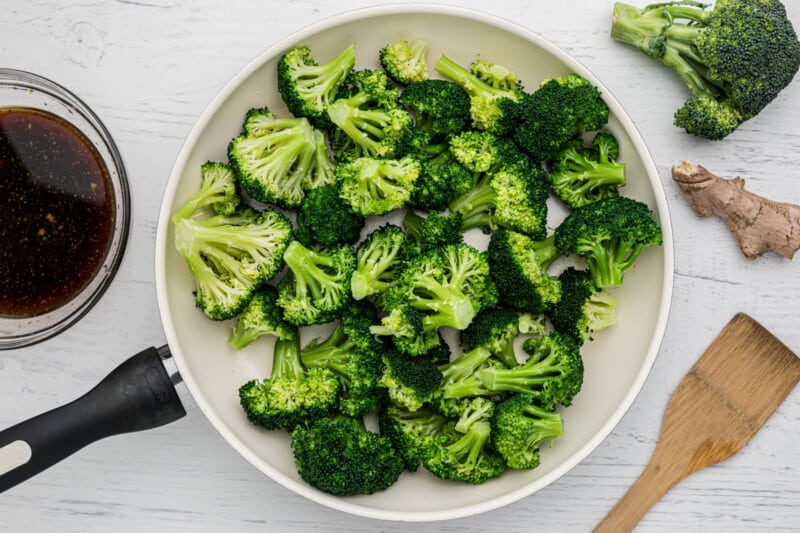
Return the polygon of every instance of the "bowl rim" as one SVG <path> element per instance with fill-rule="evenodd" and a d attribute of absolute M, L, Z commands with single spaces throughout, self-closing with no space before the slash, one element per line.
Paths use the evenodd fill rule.
<path fill-rule="evenodd" d="M 241 456 L 273 480 L 303 497 L 327 507 L 358 516 L 383 520 L 409 522 L 424 522 L 456 519 L 486 512 L 511 504 L 543 488 L 564 475 L 587 457 L 617 426 L 641 390 L 653 366 L 664 336 L 673 292 L 674 258 L 672 226 L 666 195 L 653 159 L 638 130 L 622 106 L 598 78 L 584 65 L 564 50 L 534 31 L 507 19 L 475 9 L 448 5 L 411 3 L 407 4 L 365 7 L 338 13 L 316 21 L 277 40 L 253 58 L 226 83 L 200 115 L 179 152 L 170 174 L 162 201 L 157 229 L 155 265 L 158 303 L 165 334 L 181 376 L 200 409 L 215 429 Z M 167 298 L 165 265 L 171 204 L 192 148 L 214 114 L 239 86 L 265 63 L 291 45 L 347 22 L 370 17 L 418 13 L 441 15 L 488 24 L 537 45 L 554 56 L 572 70 L 588 78 L 600 89 L 614 116 L 630 136 L 635 149 L 640 155 L 652 188 L 663 236 L 664 273 L 655 331 L 640 370 L 623 400 L 598 432 L 570 457 L 547 474 L 518 489 L 480 503 L 445 510 L 429 511 L 391 511 L 359 505 L 357 501 L 331 496 L 286 476 L 261 459 L 250 447 L 237 438 L 216 413 L 192 375 L 179 345 Z"/>

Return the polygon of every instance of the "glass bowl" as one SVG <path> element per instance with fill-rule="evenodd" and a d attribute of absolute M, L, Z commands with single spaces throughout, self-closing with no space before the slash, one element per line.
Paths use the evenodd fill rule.
<path fill-rule="evenodd" d="M 130 213 L 129 187 L 122 159 L 111 136 L 95 113 L 73 93 L 54 82 L 32 73 L 0 67 L 0 219 L 0 349 L 14 349 L 48 339 L 72 325 L 87 313 L 105 292 L 119 267 L 127 241 Z"/>

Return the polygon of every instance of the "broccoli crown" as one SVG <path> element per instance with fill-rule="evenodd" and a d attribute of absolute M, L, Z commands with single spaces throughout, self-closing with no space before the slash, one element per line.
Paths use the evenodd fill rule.
<path fill-rule="evenodd" d="M 427 351 L 427 347 L 421 345 L 418 349 L 413 350 L 405 349 L 403 343 L 409 343 L 413 344 L 419 341 L 438 342 L 438 339 L 422 339 L 424 332 L 421 313 L 409 303 L 403 302 L 398 303 L 390 302 L 392 306 L 389 310 L 388 314 L 382 317 L 380 324 L 371 325 L 371 332 L 377 336 L 391 336 L 394 343 L 399 346 L 402 352 L 413 355 L 419 355 Z"/>
<path fill-rule="evenodd" d="M 317 156 L 318 146 L 315 130 L 306 118 L 278 118 L 265 107 L 248 111 L 243 133 L 231 141 L 228 146 L 228 155 L 239 185 L 252 198 L 263 203 L 274 203 L 282 207 L 291 208 L 299 206 L 305 193 L 305 188 L 317 171 L 317 163 L 327 159 L 327 153 L 323 159 Z"/>
<path fill-rule="evenodd" d="M 273 286 L 265 284 L 258 288 L 249 302 L 239 316 L 228 340 L 229 345 L 235 349 L 242 349 L 256 339 L 263 336 L 270 335 L 282 340 L 291 339 L 296 333 L 296 328 L 283 320 L 281 308 L 277 306 L 277 291 Z"/>
<path fill-rule="evenodd" d="M 319 418 L 307 426 L 299 425 L 293 430 L 291 444 L 299 474 L 309 484 L 322 491 L 339 496 L 370 494 L 388 488 L 396 481 L 404 469 L 403 459 L 395 450 L 389 438 L 367 430 L 362 420 L 345 416 L 337 416 L 333 418 Z"/>
<path fill-rule="evenodd" d="M 517 469 L 531 469 L 540 465 L 539 449 L 547 440 L 551 443 L 563 433 L 563 419 L 559 413 L 540 407 L 537 403 L 535 396 L 524 394 L 515 394 L 497 405 L 492 422 L 492 442 L 496 450 L 505 460 L 509 467 Z"/>
<path fill-rule="evenodd" d="M 396 405 L 390 405 L 378 414 L 378 418 L 380 433 L 388 438 L 404 462 L 405 469 L 412 472 L 417 471 L 427 448 L 431 443 L 433 437 L 442 433 L 448 421 L 445 417 L 424 406 L 417 410 L 411 411 Z"/>
<path fill-rule="evenodd" d="M 800 66 L 800 43 L 783 4 L 778 0 L 720 0 L 709 11 L 707 5 L 694 2 L 667 2 L 638 9 L 623 3 L 615 4 L 611 36 L 618 41 L 632 45 L 650 56 L 658 59 L 674 71 L 688 87 L 692 96 L 675 117 L 675 124 L 694 134 L 715 140 L 723 139 L 743 121 L 756 115 L 790 83 Z"/>
<path fill-rule="evenodd" d="M 489 132 L 479 131 L 466 131 L 450 138 L 449 143 L 450 151 L 455 159 L 469 171 L 477 173 L 484 173 L 496 170 L 508 155 L 509 147 L 503 139 Z"/>
<path fill-rule="evenodd" d="M 306 371 L 300 361 L 299 336 L 296 331 L 291 338 L 276 340 L 273 355 L 272 373 L 268 379 L 250 381 L 241 386 L 239 390 L 240 403 L 247 417 L 253 424 L 269 429 L 285 429 L 290 431 L 296 426 L 308 423 L 308 421 L 327 416 L 336 408 L 340 394 L 339 382 L 331 371 L 326 369 L 313 369 Z"/>
<path fill-rule="evenodd" d="M 505 165 L 493 175 L 490 184 L 494 194 L 494 210 L 492 219 L 495 224 L 509 229 L 523 233 L 535 239 L 543 239 L 547 232 L 547 199 L 549 195 L 549 188 L 547 184 L 547 172 L 539 166 L 520 162 Z"/>
<path fill-rule="evenodd" d="M 433 69 L 463 88 L 470 97 L 470 114 L 473 126 L 477 129 L 503 134 L 509 132 L 516 124 L 519 114 L 519 103 L 523 98 L 524 93 L 522 85 L 511 71 L 505 67 L 480 58 L 474 62 L 469 70 L 458 64 L 446 55 L 441 55 Z"/>
<path fill-rule="evenodd" d="M 421 171 L 407 205 L 427 211 L 441 211 L 447 208 L 450 201 L 454 198 L 468 192 L 473 186 L 473 174 L 458 162 L 447 156 L 449 151 L 445 157 L 437 157 L 431 160 L 422 162 Z"/>
<path fill-rule="evenodd" d="M 562 295 L 560 300 L 550 311 L 549 315 L 555 330 L 571 336 L 580 344 L 591 337 L 592 333 L 613 325 L 615 320 L 616 299 L 606 291 L 602 291 L 595 286 L 590 273 L 585 270 L 578 270 L 573 267 L 568 267 L 559 276 L 562 288 Z"/>
<path fill-rule="evenodd" d="M 421 253 L 440 248 L 450 244 L 458 244 L 463 242 L 464 238 L 462 231 L 462 216 L 458 212 L 448 215 L 443 215 L 433 212 L 424 217 L 409 208 L 403 219 L 403 225 L 408 233 L 416 242 Z"/>
<path fill-rule="evenodd" d="M 428 46 L 427 42 L 421 39 L 415 39 L 411 41 L 400 40 L 392 44 L 385 45 L 379 52 L 379 60 L 381 65 L 389 78 L 400 84 L 410 84 L 428 79 L 427 58 Z"/>
<path fill-rule="evenodd" d="M 351 209 L 350 205 L 341 198 L 339 185 L 333 184 L 328 184 L 309 190 L 303 199 L 297 217 L 298 226 L 301 230 L 297 238 L 305 245 L 309 246 L 314 243 L 329 246 L 345 243 L 355 243 L 358 239 L 366 221 L 364 216 L 356 213 Z"/>
<path fill-rule="evenodd" d="M 492 234 L 488 247 L 488 252 L 491 276 L 497 287 L 500 303 L 521 312 L 540 314 L 548 309 L 560 299 L 561 295 L 560 283 L 557 278 L 548 274 L 547 269 L 560 255 L 555 245 L 554 235 L 537 241 L 523 234 L 502 228 Z"/>
<path fill-rule="evenodd" d="M 291 239 L 292 224 L 284 215 L 272 210 L 257 212 L 249 208 L 241 208 L 229 216 L 217 215 L 204 219 L 184 218 L 175 223 L 174 232 L 175 247 L 184 258 L 196 282 L 196 304 L 211 320 L 224 320 L 234 317 L 247 305 L 257 286 L 275 276 L 283 267 L 283 255 Z"/>
<path fill-rule="evenodd" d="M 435 139 L 445 138 L 459 133 L 466 129 L 470 121 L 470 96 L 460 85 L 450 81 L 437 79 L 429 79 L 408 84 L 400 95 L 400 102 L 412 109 L 415 120 L 415 127 L 427 132 Z"/>
<path fill-rule="evenodd" d="M 356 251 L 357 264 L 351 280 L 351 292 L 354 300 L 361 300 L 369 296 L 383 292 L 393 285 L 408 254 L 408 237 L 398 226 L 388 223 L 369 233 Z"/>
<path fill-rule="evenodd" d="M 620 285 L 626 272 L 645 248 L 662 244 L 661 229 L 653 219 L 649 208 L 646 204 L 630 198 L 619 196 L 598 201 L 574 210 L 568 215 L 555 231 L 555 246 L 559 253 L 564 255 L 574 253 L 584 257 L 595 284 L 599 288 L 603 289 Z"/>
<path fill-rule="evenodd" d="M 578 74 L 569 74 L 565 76 L 544 80 L 536 91 L 525 96 L 520 104 L 520 121 L 514 131 L 513 137 L 517 144 L 533 158 L 540 161 L 548 161 L 554 158 L 576 137 L 585 131 L 599 130 L 607 124 L 609 113 L 608 105 L 602 100 L 599 89 Z"/>
<path fill-rule="evenodd" d="M 293 240 L 284 253 L 284 260 L 289 270 L 287 274 L 278 284 L 278 304 L 283 310 L 285 321 L 298 326 L 305 326 L 330 322 L 350 303 L 350 280 L 356 265 L 355 253 L 347 244 L 329 248 L 310 249 Z"/>
<path fill-rule="evenodd" d="M 411 411 L 415 411 L 421 408 L 439 386 L 442 378 L 442 373 L 434 362 L 426 357 L 409 356 L 396 350 L 389 350 L 383 353 L 385 368 L 380 384 L 387 389 L 390 400 L 395 404 Z"/>
<path fill-rule="evenodd" d="M 335 176 L 340 184 L 342 198 L 349 203 L 353 211 L 364 216 L 385 214 L 402 207 L 409 199 L 421 169 L 420 163 L 409 157 L 398 159 L 379 159 L 371 157 L 361 157 L 354 160 L 336 165 Z"/>
<path fill-rule="evenodd" d="M 234 173 L 230 166 L 222 163 L 208 161 L 201 166 L 200 173 L 201 185 L 199 190 L 191 197 L 173 214 L 172 221 L 176 223 L 183 218 L 188 218 L 210 208 L 218 215 L 232 215 L 240 205 L 240 198 L 237 181 Z"/>
<path fill-rule="evenodd" d="M 296 47 L 290 50 L 281 57 L 277 69 L 279 93 L 290 112 L 297 117 L 305 117 L 315 126 L 326 129 L 332 126 L 326 110 L 336 98 L 339 88 L 353 69 L 355 62 L 355 46 L 350 44 L 334 58 L 324 65 L 318 65 L 312 56 L 310 49 L 306 46 Z"/>
<path fill-rule="evenodd" d="M 541 339 L 531 338 L 525 341 L 523 347 L 531 354 L 524 363 L 511 368 L 502 368 L 495 366 L 479 369 L 478 374 L 480 382 L 487 390 L 495 392 L 507 392 L 532 395 L 543 408 L 551 409 L 558 405 L 569 406 L 572 400 L 582 387 L 584 371 L 583 361 L 579 350 L 579 346 L 572 337 L 557 332 L 553 332 Z"/>
<path fill-rule="evenodd" d="M 514 348 L 514 340 L 521 334 L 531 334 L 544 335 L 544 329 L 543 316 L 535 317 L 529 314 L 522 314 L 506 308 L 498 307 L 491 307 L 480 312 L 469 326 L 460 332 L 460 343 L 464 349 L 469 350 L 479 347 L 487 348 L 490 352 L 507 366 L 517 365 L 517 360 Z"/>
<path fill-rule="evenodd" d="M 618 188 L 625 185 L 625 164 L 616 162 L 619 152 L 619 146 L 617 141 L 610 133 L 598 132 L 593 139 L 591 148 L 585 148 L 580 140 L 576 140 L 558 154 L 552 163 L 549 178 L 552 191 L 568 206 L 573 209 L 601 199 L 619 195 Z"/>

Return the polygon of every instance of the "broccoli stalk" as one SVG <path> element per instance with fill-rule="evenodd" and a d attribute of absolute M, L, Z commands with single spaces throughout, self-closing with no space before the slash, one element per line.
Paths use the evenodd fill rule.
<path fill-rule="evenodd" d="M 552 191 L 568 206 L 573 209 L 604 198 L 618 195 L 618 187 L 626 185 L 625 163 L 619 163 L 614 160 L 619 154 L 618 142 L 611 134 L 600 132 L 592 139 L 592 149 L 584 149 L 581 141 L 577 141 L 561 152 L 553 162 L 549 178 Z"/>
<path fill-rule="evenodd" d="M 211 206 L 215 213 L 221 215 L 232 215 L 241 202 L 234 172 L 229 166 L 222 163 L 208 162 L 202 165 L 200 170 L 201 188 L 179 208 L 172 216 L 172 222 L 176 223 L 181 219 L 190 217 Z"/>
<path fill-rule="evenodd" d="M 509 467 L 517 469 L 531 469 L 540 465 L 539 449 L 544 442 L 549 440 L 551 444 L 557 438 L 563 434 L 564 424 L 562 416 L 557 412 L 540 407 L 533 396 L 525 394 L 517 394 L 497 405 L 492 423 L 492 441 L 497 451 L 506 461 Z"/>
<path fill-rule="evenodd" d="M 369 296 L 382 293 L 394 284 L 399 274 L 401 266 L 407 258 L 408 239 L 406 234 L 397 226 L 391 224 L 387 224 L 368 234 L 366 238 L 359 246 L 356 253 L 357 261 L 356 269 L 351 279 L 351 292 L 354 300 L 361 300 Z"/>

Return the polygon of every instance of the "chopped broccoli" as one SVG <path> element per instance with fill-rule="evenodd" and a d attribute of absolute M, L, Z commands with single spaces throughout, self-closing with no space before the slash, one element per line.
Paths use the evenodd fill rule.
<path fill-rule="evenodd" d="M 425 217 L 421 216 L 412 209 L 408 209 L 403 219 L 403 226 L 417 244 L 420 252 L 424 253 L 430 250 L 437 249 L 450 244 L 458 244 L 464 242 L 464 236 L 462 232 L 462 218 L 460 213 L 455 213 L 448 215 L 441 215 L 434 212 Z"/>
<path fill-rule="evenodd" d="M 297 117 L 305 117 L 314 125 L 324 130 L 332 126 L 326 110 L 336 99 L 339 88 L 353 69 L 355 62 L 355 46 L 350 44 L 334 58 L 324 65 L 318 65 L 311 54 L 311 50 L 305 46 L 295 47 L 282 56 L 277 68 L 279 93 L 290 112 Z"/>
<path fill-rule="evenodd" d="M 381 65 L 389 78 L 396 82 L 404 85 L 428 79 L 427 58 L 428 46 L 427 42 L 421 39 L 415 39 L 411 41 L 400 40 L 392 44 L 385 45 L 379 52 L 379 60 Z"/>
<path fill-rule="evenodd" d="M 333 418 L 320 418 L 306 426 L 300 425 L 293 430 L 291 444 L 299 474 L 308 483 L 318 489 L 337 496 L 345 496 L 361 494 L 371 494 L 389 487 L 396 481 L 404 469 L 404 462 L 387 437 L 368 431 L 361 419 L 340 415 Z"/>
<path fill-rule="evenodd" d="M 388 390 L 389 397 L 393 404 L 412 411 L 420 409 L 425 402 L 429 400 L 432 393 L 439 387 L 442 377 L 442 373 L 434 362 L 430 358 L 405 355 L 397 350 L 388 350 L 382 355 L 385 367 L 380 383 Z"/>
<path fill-rule="evenodd" d="M 409 253 L 407 236 L 398 226 L 388 223 L 369 233 L 356 251 L 357 264 L 351 280 L 351 292 L 354 300 L 361 300 L 369 296 L 382 293 L 394 284 Z"/>
<path fill-rule="evenodd" d="M 596 287 L 589 272 L 569 267 L 558 276 L 562 287 L 562 295 L 560 301 L 554 305 L 549 314 L 555 330 L 571 336 L 580 344 L 591 337 L 594 332 L 599 331 L 614 324 L 615 319 L 616 299 L 607 291 L 603 291 Z"/>
<path fill-rule="evenodd" d="M 514 139 L 519 146 L 533 158 L 540 161 L 547 161 L 552 159 L 582 133 L 601 129 L 607 124 L 609 112 L 608 106 L 602 99 L 598 88 L 584 78 L 576 74 L 569 74 L 564 76 L 544 80 L 536 91 L 525 96 L 520 105 L 520 113 L 521 119 L 514 131 Z"/>
<path fill-rule="evenodd" d="M 568 206 L 573 209 L 601 199 L 619 195 L 618 188 L 625 185 L 625 164 L 615 161 L 619 154 L 618 140 L 609 133 L 600 132 L 592 139 L 592 149 L 585 149 L 581 141 L 577 140 L 556 156 L 552 163 L 549 179 L 552 191 Z"/>
<path fill-rule="evenodd" d="M 270 285 L 263 285 L 255 293 L 250 301 L 238 317 L 235 325 L 228 340 L 230 346 L 238 350 L 243 348 L 259 337 L 270 335 L 282 340 L 289 339 L 296 335 L 296 328 L 283 320 L 281 309 L 277 304 L 277 290 Z"/>
<path fill-rule="evenodd" d="M 339 185 L 334 184 L 328 184 L 309 190 L 303 199 L 297 215 L 297 224 L 301 230 L 298 239 L 307 246 L 316 243 L 326 246 L 348 243 L 355 243 L 359 238 L 366 221 L 364 216 L 356 213 L 352 210 L 350 205 L 341 198 Z"/>
<path fill-rule="evenodd" d="M 399 100 L 413 111 L 415 121 L 415 128 L 429 133 L 434 141 L 439 141 L 461 132 L 466 129 L 470 121 L 470 96 L 461 86 L 451 81 L 435 79 L 410 83 L 402 92 Z"/>
<path fill-rule="evenodd" d="M 563 434 L 564 425 L 562 416 L 557 412 L 539 407 L 534 396 L 524 394 L 516 394 L 497 405 L 492 422 L 492 442 L 497 451 L 505 460 L 508 466 L 515 469 L 531 469 L 540 465 L 539 449 L 548 439 L 551 445 L 556 438 Z"/>
<path fill-rule="evenodd" d="M 174 241 L 176 249 L 184 258 L 196 282 L 196 304 L 211 320 L 224 320 L 234 317 L 247 305 L 257 287 L 280 272 L 283 266 L 283 255 L 291 239 L 292 224 L 284 215 L 272 210 L 257 212 L 249 208 L 241 208 L 230 216 L 216 215 L 205 219 L 187 218 L 180 219 L 174 226 Z"/>
<path fill-rule="evenodd" d="M 447 400 L 461 399 L 466 397 L 490 394 L 477 379 L 477 373 L 480 368 L 494 365 L 490 350 L 484 346 L 479 346 L 468 351 L 463 352 L 454 359 L 439 366 L 442 375 L 442 379 L 439 389 L 432 394 L 432 405 L 442 414 L 449 417 L 458 417 L 462 408 L 463 402 L 451 402 Z"/>
<path fill-rule="evenodd" d="M 693 134 L 713 140 L 720 140 L 734 131 L 740 123 L 756 115 L 791 82 L 800 66 L 800 43 L 784 6 L 779 0 L 718 0 L 711 11 L 706 4 L 685 0 L 648 5 L 641 9 L 619 2 L 614 5 L 611 38 L 633 46 L 671 68 L 689 88 L 691 96 L 675 114 L 675 125 Z"/>
<path fill-rule="evenodd" d="M 407 302 L 393 303 L 387 315 L 382 318 L 380 324 L 371 325 L 371 332 L 377 336 L 390 336 L 395 345 L 401 352 L 416 355 L 422 354 L 439 342 L 439 338 L 435 336 L 424 336 L 421 312 Z"/>
<path fill-rule="evenodd" d="M 292 430 L 296 426 L 302 426 L 317 418 L 328 416 L 336 408 L 340 393 L 339 383 L 332 371 L 325 369 L 305 369 L 300 362 L 299 335 L 296 330 L 292 337 L 285 339 L 277 339 L 274 346 L 272 372 L 268 379 L 249 381 L 240 387 L 239 392 L 240 403 L 248 419 L 254 424 L 271 430 L 278 429 Z"/>
<path fill-rule="evenodd" d="M 408 200 L 421 170 L 419 162 L 408 157 L 401 159 L 379 159 L 371 157 L 362 157 L 351 161 L 338 164 L 335 170 L 335 175 L 341 186 L 341 197 L 350 204 L 353 211 L 364 216 L 385 214 L 402 207 Z"/>
<path fill-rule="evenodd" d="M 547 269 L 560 255 L 555 245 L 555 239 L 553 235 L 537 241 L 523 234 L 502 228 L 492 234 L 488 248 L 491 275 L 498 289 L 500 303 L 513 309 L 537 315 L 546 311 L 561 298 L 561 289 L 559 280 L 547 273 Z"/>
<path fill-rule="evenodd" d="M 414 412 L 395 405 L 389 405 L 386 409 L 380 412 L 378 417 L 380 433 L 388 438 L 404 461 L 405 469 L 411 472 L 417 471 L 427 448 L 431 443 L 433 436 L 442 434 L 448 422 L 447 418 L 435 412 L 424 406 Z"/>
<path fill-rule="evenodd" d="M 284 253 L 284 260 L 289 270 L 286 276 L 278 284 L 278 304 L 283 310 L 285 321 L 298 326 L 305 326 L 330 322 L 350 303 L 350 280 L 356 264 L 355 252 L 347 244 L 329 248 L 309 249 L 297 241 L 292 241 Z"/>
<path fill-rule="evenodd" d="M 217 215 L 230 215 L 234 213 L 240 204 L 240 197 L 234 172 L 227 164 L 213 162 L 205 162 L 201 167 L 200 172 L 201 184 L 200 189 L 179 208 L 172 216 L 172 222 L 176 223 L 183 218 L 188 218 L 208 208 L 212 208 Z"/>
<path fill-rule="evenodd" d="M 469 350 L 479 347 L 484 347 L 507 366 L 517 365 L 517 359 L 514 349 L 514 341 L 520 334 L 531 335 L 545 335 L 544 315 L 535 316 L 528 313 L 521 314 L 509 309 L 498 307 L 491 307 L 480 312 L 469 326 L 460 332 L 460 343 L 464 349 Z"/>
<path fill-rule="evenodd" d="M 421 169 L 407 206 L 429 211 L 441 211 L 447 208 L 449 203 L 453 198 L 466 193 L 472 188 L 474 179 L 473 173 L 457 161 L 450 150 L 449 143 L 445 142 L 440 145 L 431 145 L 423 148 L 422 153 L 415 156 L 421 163 Z"/>
<path fill-rule="evenodd" d="M 574 253 L 584 257 L 595 284 L 599 288 L 604 289 L 620 285 L 626 272 L 646 247 L 660 245 L 662 241 L 661 229 L 653 219 L 649 208 L 646 204 L 630 198 L 619 196 L 598 201 L 574 210 L 568 215 L 555 231 L 555 246 L 559 254 L 564 255 Z"/>
<path fill-rule="evenodd" d="M 558 405 L 569 406 L 572 400 L 582 387 L 584 371 L 583 362 L 578 345 L 572 337 L 557 332 L 553 332 L 541 339 L 533 338 L 526 340 L 522 347 L 531 355 L 524 363 L 511 368 L 503 368 L 494 366 L 478 369 L 478 377 L 483 387 L 492 392 L 507 392 L 531 395 L 539 405 L 549 410 Z"/>

